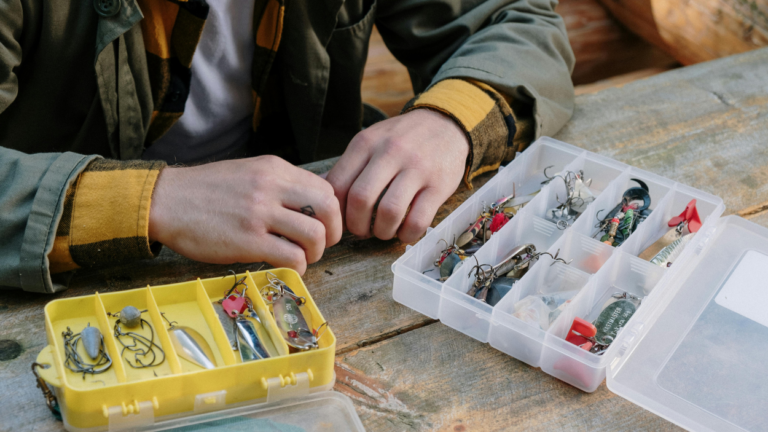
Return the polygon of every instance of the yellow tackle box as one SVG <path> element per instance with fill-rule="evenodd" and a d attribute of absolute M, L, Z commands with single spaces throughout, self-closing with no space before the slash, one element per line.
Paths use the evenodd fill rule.
<path fill-rule="evenodd" d="M 237 430 L 256 430 L 268 425 L 275 430 L 364 430 L 350 400 L 341 394 L 330 391 L 335 383 L 334 362 L 336 339 L 329 327 L 320 338 L 316 349 L 290 353 L 270 310 L 258 291 L 269 283 L 265 271 L 180 283 L 56 300 L 45 306 L 45 319 L 48 344 L 37 357 L 37 372 L 55 391 L 66 430 L 74 431 L 183 429 L 195 425 L 191 430 Z M 224 294 L 243 276 L 248 287 L 246 291 L 277 352 L 274 357 L 242 363 L 238 352 L 234 351 L 216 310 Z M 142 316 L 155 330 L 155 341 L 165 353 L 165 359 L 159 366 L 137 369 L 128 364 L 121 354 L 122 347 L 114 337 L 115 313 L 129 305 L 145 311 Z M 68 328 L 76 334 L 88 325 L 97 327 L 103 336 L 104 346 L 113 364 L 104 374 L 76 374 L 63 365 L 66 358 L 63 334 Z M 179 356 L 170 339 L 167 320 L 195 329 L 210 345 L 217 367 L 205 369 Z M 325 321 L 300 276 L 292 269 L 269 269 L 307 302 L 300 307 L 311 328 L 316 329 Z M 86 355 L 82 343 L 77 349 Z"/>

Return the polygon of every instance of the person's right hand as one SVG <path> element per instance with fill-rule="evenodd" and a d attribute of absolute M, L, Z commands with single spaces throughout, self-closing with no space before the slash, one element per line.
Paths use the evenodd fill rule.
<path fill-rule="evenodd" d="M 324 179 L 274 156 L 262 156 L 253 158 L 218 162 L 194 167 L 166 168 L 161 172 L 154 189 L 149 217 L 149 237 L 151 242 L 158 241 L 180 254 L 198 261 L 220 264 L 259 262 L 264 261 L 276 267 L 289 267 L 303 274 L 307 265 L 319 261 L 325 248 L 339 242 L 342 232 L 340 207 L 332 186 Z"/>

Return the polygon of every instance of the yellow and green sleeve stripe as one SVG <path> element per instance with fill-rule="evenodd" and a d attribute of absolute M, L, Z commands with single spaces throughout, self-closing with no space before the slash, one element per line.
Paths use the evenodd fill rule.
<path fill-rule="evenodd" d="M 148 224 L 152 193 L 159 174 L 165 163 L 156 161 L 121 161 L 97 159 L 84 170 L 67 192 L 62 217 L 59 223 L 53 248 L 48 256 L 52 273 L 59 273 L 72 270 L 127 262 L 154 257 L 159 249 L 159 243 L 153 248 L 148 239 Z"/>
<path fill-rule="evenodd" d="M 470 148 L 464 180 L 468 188 L 472 188 L 471 182 L 474 177 L 488 171 L 498 169 L 501 163 L 512 160 L 517 153 L 525 149 L 533 140 L 535 130 L 531 108 L 525 104 L 519 104 L 484 83 L 472 80 L 456 79 L 448 79 L 439 82 L 407 103 L 402 113 L 422 108 L 438 111 L 452 118 L 464 131 L 470 143 Z"/>

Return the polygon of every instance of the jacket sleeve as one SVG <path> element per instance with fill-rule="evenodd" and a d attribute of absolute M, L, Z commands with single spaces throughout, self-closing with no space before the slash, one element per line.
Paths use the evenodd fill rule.
<path fill-rule="evenodd" d="M 538 136 L 555 134 L 572 115 L 574 94 L 570 75 L 574 61 L 562 18 L 553 11 L 557 3 L 553 0 L 488 0 L 480 2 L 468 0 L 378 0 L 376 24 L 387 46 L 396 58 L 407 67 L 417 96 L 405 106 L 404 111 L 420 108 L 434 109 L 450 115 L 466 132 L 472 147 L 468 161 L 466 182 L 479 173 L 496 168 L 502 160 L 509 160 Z"/>
<path fill-rule="evenodd" d="M 66 288 L 72 269 L 151 257 L 157 249 L 150 248 L 147 237 L 148 214 L 152 191 L 159 172 L 165 164 L 161 162 L 127 161 L 109 161 L 93 155 L 89 156 L 72 153 L 50 153 L 28 154 L 4 147 L 0 136 L 0 289 L 22 289 L 26 291 L 52 293 Z M 25 14 L 18 0 L 0 1 L 0 113 L 4 112 L 16 99 L 19 87 L 16 72 L 21 64 L 22 50 L 19 42 Z"/>
<path fill-rule="evenodd" d="M 67 191 L 78 176 L 95 156 L 86 156 L 73 153 L 50 153 L 29 155 L 0 146 L 0 232 L 0 286 L 8 288 L 19 288 L 27 291 L 51 293 L 65 288 L 66 280 L 51 280 L 48 255 L 53 248 L 56 230 L 63 211 L 63 205 Z"/>

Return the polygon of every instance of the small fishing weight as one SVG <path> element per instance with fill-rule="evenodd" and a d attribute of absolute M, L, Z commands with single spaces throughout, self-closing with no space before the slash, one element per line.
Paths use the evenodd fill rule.
<path fill-rule="evenodd" d="M 82 373 L 85 380 L 85 374 L 99 374 L 107 371 L 112 366 L 112 360 L 104 348 L 103 338 L 97 327 L 91 327 L 90 323 L 79 333 L 73 333 L 69 327 L 62 334 L 64 340 L 65 358 L 64 365 L 73 372 L 78 373 Z M 77 347 L 82 340 L 87 355 L 93 361 L 89 362 L 84 360 L 78 352 Z"/>
<path fill-rule="evenodd" d="M 126 351 L 133 354 L 133 364 L 129 359 L 124 357 L 128 365 L 134 368 L 138 369 L 158 366 L 164 362 L 165 358 L 165 353 L 155 341 L 155 333 L 154 329 L 150 323 L 140 316 L 148 310 L 139 311 L 135 306 L 127 305 L 120 312 L 112 314 L 108 312 L 107 315 L 117 318 L 114 325 L 114 338 L 124 347 L 121 351 L 121 358 L 125 355 Z M 149 330 L 151 336 L 147 337 L 134 331 L 123 332 L 122 325 L 129 329 L 140 328 L 142 331 L 146 326 Z"/>
<path fill-rule="evenodd" d="M 318 342 L 327 328 L 327 322 L 322 323 L 317 329 L 311 329 L 301 309 L 306 302 L 306 298 L 298 296 L 281 280 L 270 272 L 265 272 L 269 283 L 261 289 L 261 293 L 266 303 L 271 305 L 275 320 L 287 344 L 292 347 L 299 350 L 306 350 L 318 348 Z"/>

